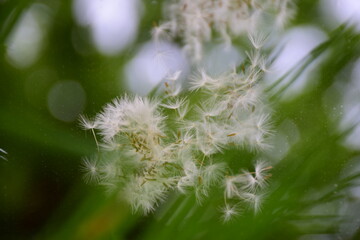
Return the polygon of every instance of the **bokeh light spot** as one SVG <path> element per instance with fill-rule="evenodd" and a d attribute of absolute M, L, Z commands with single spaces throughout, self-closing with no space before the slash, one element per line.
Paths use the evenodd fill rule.
<path fill-rule="evenodd" d="M 188 63 L 180 48 L 174 44 L 166 42 L 157 43 L 149 42 L 143 45 L 132 60 L 128 63 L 125 69 L 125 74 L 127 86 L 131 91 L 140 95 L 145 95 L 163 79 L 168 75 L 178 71 L 182 71 L 181 78 L 183 79 L 187 74 L 189 70 Z"/>
<path fill-rule="evenodd" d="M 130 43 L 133 41 L 136 36 L 139 20 L 141 8 L 141 2 L 137 0 L 74 0 L 74 11 L 75 17 L 78 23 L 83 26 L 90 27 L 92 37 L 97 48 L 100 52 L 106 55 L 116 55 Z"/>
<path fill-rule="evenodd" d="M 10 35 L 6 42 L 7 48 L 7 60 L 15 67 L 20 68 L 24 68 L 28 67 L 34 63 L 38 58 L 42 49 L 45 36 L 50 20 L 49 9 L 46 5 L 40 4 L 33 4 L 21 17 L 16 26 Z"/>
<path fill-rule="evenodd" d="M 78 115 L 82 112 L 85 106 L 86 99 L 86 95 L 84 90 L 82 86 L 78 82 L 70 80 L 62 81 L 55 84 L 53 86 L 49 92 L 48 97 L 48 108 L 53 117 L 59 120 L 67 122 L 71 122 L 77 119 Z"/>
<path fill-rule="evenodd" d="M 279 55 L 271 66 L 269 73 L 265 77 L 268 84 L 272 83 L 281 77 L 290 70 L 301 65 L 301 60 L 310 54 L 311 51 L 321 43 L 327 39 L 325 33 L 314 27 L 308 26 L 306 27 L 296 27 L 285 34 L 279 41 L 279 45 L 282 49 Z M 316 58 L 307 69 L 303 71 L 293 84 L 288 88 L 285 94 L 286 97 L 294 97 L 302 91 L 308 83 L 309 77 L 309 73 L 315 69 L 320 60 Z M 287 84 L 290 78 L 285 78 L 281 84 L 283 85 Z M 277 48 L 274 52 L 279 52 Z"/>

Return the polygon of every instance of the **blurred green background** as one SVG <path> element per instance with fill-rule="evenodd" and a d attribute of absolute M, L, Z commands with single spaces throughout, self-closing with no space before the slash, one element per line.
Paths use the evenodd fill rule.
<path fill-rule="evenodd" d="M 151 87 L 152 82 L 125 83 L 133 67 L 139 72 L 148 70 L 129 65 L 143 47 L 151 39 L 151 27 L 162 18 L 162 1 L 130 1 L 119 6 L 132 8 L 134 19 L 123 11 L 118 14 L 119 20 L 126 19 L 125 23 L 113 23 L 117 28 L 108 30 L 106 16 L 118 16 L 111 11 L 96 15 L 96 9 L 104 9 L 110 1 L 10 0 L 0 0 L 0 148 L 6 152 L 0 152 L 0 239 L 7 239 L 302 239 L 360 239 L 360 190 L 358 186 L 360 173 L 360 131 L 357 125 L 360 119 L 360 46 L 359 23 L 340 25 L 342 19 L 324 6 L 335 1 L 319 1 L 307 0 L 297 1 L 297 15 L 289 27 L 289 31 L 304 27 L 314 29 L 322 36 L 322 44 L 295 65 L 287 79 L 272 89 L 268 88 L 274 113 L 273 121 L 276 133 L 272 139 L 273 149 L 266 156 L 274 161 L 270 189 L 260 214 L 255 215 L 248 211 L 228 224 L 221 224 L 218 210 L 223 196 L 215 189 L 208 201 L 199 207 L 192 196 L 184 196 L 171 193 L 168 200 L 153 214 L 146 216 L 131 213 L 131 209 L 113 196 L 106 196 L 101 188 L 83 183 L 80 166 L 82 157 L 91 155 L 97 149 L 91 134 L 82 130 L 78 122 L 79 113 L 94 116 L 105 103 L 127 91 Z M 247 168 L 257 154 L 238 150 L 228 150 L 223 157 L 230 166 Z M 335 6 L 342 10 L 349 10 L 348 0 Z M 91 21 L 100 20 L 99 25 Z"/>

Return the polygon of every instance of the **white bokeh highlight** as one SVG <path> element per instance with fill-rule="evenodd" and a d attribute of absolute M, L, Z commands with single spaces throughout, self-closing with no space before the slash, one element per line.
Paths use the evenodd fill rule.
<path fill-rule="evenodd" d="M 358 31 L 360 31 L 360 0 L 320 0 L 320 10 L 326 19 L 325 18 L 325 22 L 332 27 L 336 27 L 338 25 L 347 22 L 347 23 L 355 25 Z"/>
<path fill-rule="evenodd" d="M 168 42 L 159 42 L 161 43 L 148 42 L 141 47 L 134 57 L 125 67 L 125 78 L 128 89 L 134 93 L 144 96 L 146 95 L 167 76 L 171 75 L 178 71 L 181 71 L 181 76 L 179 80 L 180 82 L 188 74 L 189 68 L 188 63 L 181 49 L 175 44 Z M 120 81 L 122 81 L 122 74 L 120 74 Z"/>
<path fill-rule="evenodd" d="M 77 22 L 81 25 L 90 28 L 92 37 L 95 45 L 100 52 L 109 56 L 118 54 L 122 50 L 132 42 L 133 42 L 137 34 L 138 27 L 141 9 L 141 2 L 138 0 L 74 0 L 74 12 Z"/>
<path fill-rule="evenodd" d="M 214 76 L 218 75 L 231 70 L 238 66 L 244 59 L 244 56 L 240 54 L 240 52 L 233 46 L 225 46 L 222 44 L 212 46 L 207 52 L 206 50 L 203 60 L 200 64 L 206 71 L 209 75 Z"/>
<path fill-rule="evenodd" d="M 6 55 L 7 59 L 14 67 L 22 69 L 30 66 L 36 62 L 40 55 L 42 49 L 44 45 L 44 39 L 51 19 L 49 14 L 50 10 L 46 5 L 40 4 L 33 4 L 29 9 L 25 11 L 23 15 L 21 16 L 14 29 L 10 34 L 9 38 L 6 41 Z"/>
<path fill-rule="evenodd" d="M 282 48 L 278 56 L 270 67 L 269 71 L 265 77 L 266 84 L 271 84 L 292 69 L 298 67 L 302 59 L 309 55 L 312 50 L 327 39 L 327 37 L 325 33 L 317 28 L 310 26 L 303 26 L 294 28 L 287 32 L 279 41 L 278 46 Z M 311 63 L 309 67 L 303 72 L 300 75 L 293 84 L 292 83 L 285 93 L 286 97 L 293 97 L 302 92 L 302 91 L 308 83 L 309 77 L 309 73 L 315 69 L 319 62 L 318 59 Z M 280 86 L 287 84 L 290 79 L 286 77 Z M 274 52 L 278 52 L 280 50 L 275 48 Z"/>

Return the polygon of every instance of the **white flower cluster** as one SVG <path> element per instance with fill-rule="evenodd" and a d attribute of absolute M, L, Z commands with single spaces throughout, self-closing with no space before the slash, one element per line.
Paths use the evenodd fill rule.
<path fill-rule="evenodd" d="M 230 45 L 232 41 L 232 37 L 241 35 L 245 32 L 259 32 L 259 28 L 264 25 L 271 25 L 271 27 L 283 27 L 294 14 L 294 8 L 291 0 L 286 0 L 177 0 L 175 1 L 169 1 L 165 9 L 165 14 L 168 20 L 153 29 L 153 37 L 156 41 L 172 39 L 179 36 L 181 37 L 184 45 L 184 50 L 196 61 L 200 60 L 202 56 L 202 49 L 203 43 L 211 40 L 213 34 L 217 34 L 226 44 Z"/>

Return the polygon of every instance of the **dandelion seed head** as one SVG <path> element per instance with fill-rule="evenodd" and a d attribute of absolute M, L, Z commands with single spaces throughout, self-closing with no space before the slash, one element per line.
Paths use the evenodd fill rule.
<path fill-rule="evenodd" d="M 133 177 L 129 182 L 125 188 L 120 194 L 131 204 L 133 211 L 142 211 L 145 215 L 155 210 L 155 207 L 161 202 L 165 200 L 166 194 L 166 190 L 164 186 L 160 183 L 156 181 L 148 181 L 143 177 Z"/>
<path fill-rule="evenodd" d="M 179 107 L 178 109 L 177 107 L 177 112 L 179 116 L 179 120 L 181 121 L 184 120 L 185 117 L 189 111 L 189 101 L 187 100 L 183 100 L 185 101 L 181 103 Z"/>
<path fill-rule="evenodd" d="M 222 217 L 223 222 L 228 222 L 240 214 L 239 208 L 235 205 L 232 206 L 227 204 L 222 208 L 221 207 Z"/>
<path fill-rule="evenodd" d="M 202 173 L 203 179 L 203 183 L 207 188 L 220 182 L 222 179 L 224 175 L 226 167 L 226 164 L 224 163 L 216 163 L 207 166 L 203 168 Z"/>
<path fill-rule="evenodd" d="M 116 165 L 115 162 L 113 162 L 109 161 L 109 162 L 104 163 L 99 167 L 100 169 L 101 178 L 105 180 L 111 180 L 117 177 L 117 176 L 122 174 L 121 168 L 120 170 Z"/>
<path fill-rule="evenodd" d="M 252 205 L 253 209 L 254 209 L 254 213 L 257 214 L 260 212 L 261 212 L 262 204 L 264 196 L 258 194 L 254 196 L 252 202 L 251 201 Z"/>
<path fill-rule="evenodd" d="M 197 74 L 192 76 L 190 79 L 190 86 L 191 84 L 190 90 L 193 91 L 199 90 L 200 88 L 207 87 L 205 86 L 209 84 L 214 80 L 207 75 L 204 69 L 200 69 Z"/>
<path fill-rule="evenodd" d="M 84 130 L 86 130 L 95 129 L 96 127 L 96 122 L 94 121 L 89 120 L 86 116 L 82 115 L 81 114 L 79 118 L 80 124 Z"/>
<path fill-rule="evenodd" d="M 255 49 L 259 49 L 263 47 L 267 40 L 268 36 L 268 35 L 265 34 L 260 32 L 254 32 L 252 33 L 248 33 L 248 37 L 252 44 L 255 48 Z"/>
<path fill-rule="evenodd" d="M 185 98 L 178 98 L 174 100 L 170 100 L 166 103 L 162 104 L 159 105 L 165 108 L 171 109 L 175 110 L 178 109 L 183 106 L 186 105 L 187 101 L 187 99 Z"/>
<path fill-rule="evenodd" d="M 255 192 L 258 182 L 258 181 L 253 175 L 253 174 L 248 171 L 243 171 L 243 174 L 238 177 L 239 179 L 240 184 L 241 182 L 242 188 L 243 190 L 251 192 Z"/>
<path fill-rule="evenodd" d="M 84 158 L 82 163 L 81 168 L 84 173 L 83 177 L 86 183 L 95 183 L 99 182 L 100 178 L 99 170 L 98 166 L 97 159 L 92 159 Z"/>
<path fill-rule="evenodd" d="M 239 189 L 237 185 L 239 182 L 239 177 L 237 176 L 226 176 L 225 181 L 225 193 L 226 197 L 230 199 L 239 194 Z"/>
<path fill-rule="evenodd" d="M 167 41 L 171 39 L 172 38 L 171 33 L 172 25 L 171 27 L 172 22 L 167 22 L 162 24 L 161 24 L 154 27 L 153 28 L 151 32 L 152 36 L 152 37 L 156 43 L 158 43 L 162 41 Z"/>
<path fill-rule="evenodd" d="M 266 186 L 267 180 L 266 182 L 268 175 L 269 177 L 268 172 L 272 167 L 269 164 L 264 161 L 260 160 L 258 160 L 255 165 L 255 176 L 260 187 L 262 187 Z"/>
<path fill-rule="evenodd" d="M 98 115 L 96 119 L 96 123 L 97 127 L 106 140 L 113 138 L 119 133 L 126 133 L 143 132 L 147 134 L 158 135 L 162 135 L 162 126 L 163 118 L 157 108 L 159 104 L 155 101 L 150 101 L 146 98 L 137 97 L 131 98 L 126 96 L 122 98 L 114 100 L 104 108 L 103 112 Z"/>

